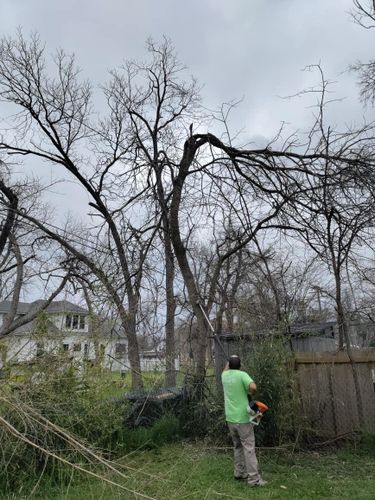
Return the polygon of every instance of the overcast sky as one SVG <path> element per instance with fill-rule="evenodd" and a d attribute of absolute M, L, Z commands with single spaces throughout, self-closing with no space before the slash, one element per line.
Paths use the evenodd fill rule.
<path fill-rule="evenodd" d="M 348 71 L 349 66 L 359 60 L 366 61 L 371 58 L 375 44 L 375 32 L 364 30 L 354 23 L 349 14 L 353 0 L 191 0 L 187 2 L 170 0 L 0 0 L 0 34 L 14 35 L 17 27 L 22 27 L 25 35 L 36 30 L 47 44 L 47 52 L 52 54 L 57 47 L 75 53 L 84 75 L 98 85 L 106 80 L 108 70 L 119 65 L 126 59 L 141 59 L 146 56 L 145 41 L 150 36 L 159 41 L 164 34 L 171 39 L 182 61 L 203 86 L 203 102 L 207 107 L 215 108 L 223 102 L 244 98 L 232 118 L 234 129 L 244 129 L 247 138 L 273 137 L 282 122 L 287 122 L 293 130 L 307 128 L 310 122 L 316 97 L 285 99 L 281 98 L 318 84 L 319 76 L 317 72 L 302 71 L 306 66 L 320 63 L 327 79 L 336 82 L 331 86 L 332 98 L 344 99 L 329 107 L 332 124 L 341 127 L 353 122 L 361 122 L 365 113 L 372 119 L 373 109 L 365 110 L 359 101 L 355 73 Z M 53 194 L 56 206 L 64 205 L 67 191 L 60 186 L 54 190 L 61 193 L 60 200 Z M 39 176 L 43 171 L 47 180 L 51 177 L 49 169 L 45 165 L 34 167 Z M 82 199 L 82 209 L 88 200 Z"/>
<path fill-rule="evenodd" d="M 327 79 L 334 81 L 332 97 L 344 100 L 331 106 L 331 121 L 342 128 L 348 123 L 361 122 L 365 113 L 372 119 L 373 109 L 365 110 L 359 101 L 355 75 L 348 71 L 349 65 L 359 60 L 367 61 L 374 55 L 375 31 L 365 30 L 354 24 L 349 14 L 352 4 L 352 0 L 191 0 L 187 2 L 172 0 L 0 0 L 0 34 L 13 35 L 18 27 L 22 27 L 25 35 L 37 30 L 51 54 L 58 46 L 76 54 L 77 61 L 86 76 L 96 85 L 106 80 L 108 69 L 118 66 L 125 59 L 142 59 L 145 55 L 145 41 L 150 36 L 159 41 L 164 34 L 171 39 L 181 60 L 203 86 L 203 98 L 206 105 L 213 108 L 232 99 L 244 99 L 233 119 L 235 128 L 245 128 L 247 137 L 272 137 L 282 122 L 289 122 L 293 129 L 305 129 L 311 119 L 313 98 L 287 100 L 281 98 L 318 84 L 318 73 L 302 71 L 306 66 L 320 63 Z M 68 199 L 66 188 L 56 187 L 53 204 L 60 209 L 67 206 L 87 212 L 87 199 L 76 200 Z M 44 165 L 47 179 L 50 174 Z"/>
<path fill-rule="evenodd" d="M 375 32 L 364 30 L 354 24 L 349 14 L 352 4 L 351 0 L 192 0 L 188 2 L 173 0 L 0 0 L 0 26 L 2 34 L 13 35 L 18 25 L 23 27 L 25 34 L 31 31 L 38 31 L 52 53 L 57 46 L 76 53 L 77 59 L 85 74 L 96 83 L 105 81 L 107 70 L 120 64 L 123 59 L 145 57 L 145 40 L 150 36 L 157 40 L 166 35 L 172 40 L 181 59 L 204 86 L 203 93 L 206 103 L 210 106 L 241 97 L 245 99 L 237 113 L 236 122 L 239 126 L 245 126 L 249 134 L 270 137 L 282 121 L 291 122 L 294 127 L 304 127 L 311 112 L 306 109 L 306 103 L 298 99 L 292 102 L 279 99 L 319 82 L 317 75 L 301 71 L 306 66 L 320 62 L 327 78 L 337 82 L 332 89 L 336 91 L 336 96 L 347 100 L 333 116 L 336 121 L 360 120 L 363 111 L 358 102 L 354 75 L 347 72 L 349 65 L 359 59 L 366 60 L 372 56 L 375 39 Z"/>
<path fill-rule="evenodd" d="M 77 60 L 85 75 L 97 86 L 106 80 L 108 70 L 119 65 L 125 59 L 145 58 L 145 41 L 150 36 L 159 41 L 164 34 L 172 40 L 181 60 L 203 86 L 203 103 L 212 108 L 234 99 L 244 99 L 232 117 L 234 129 L 245 129 L 247 137 L 273 137 L 282 122 L 290 123 L 291 128 L 302 130 L 308 126 L 313 110 L 308 106 L 315 102 L 315 97 L 288 99 L 282 98 L 320 83 L 317 72 L 302 71 L 306 66 L 320 63 L 327 79 L 335 82 L 331 88 L 333 98 L 344 99 L 330 107 L 330 118 L 335 126 L 344 127 L 347 123 L 361 122 L 364 114 L 372 119 L 373 109 L 365 110 L 359 101 L 355 73 L 348 71 L 350 65 L 359 60 L 366 61 L 372 57 L 375 40 L 375 30 L 364 30 L 354 23 L 348 12 L 352 9 L 352 0 L 191 0 L 187 2 L 172 0 L 0 0 L 0 34 L 13 35 L 18 27 L 22 27 L 25 35 L 36 30 L 46 43 L 48 52 L 52 53 L 59 47 L 76 54 Z"/>

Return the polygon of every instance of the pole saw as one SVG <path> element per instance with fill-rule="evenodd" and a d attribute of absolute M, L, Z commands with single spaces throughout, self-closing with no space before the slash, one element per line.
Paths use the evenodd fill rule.
<path fill-rule="evenodd" d="M 248 394 L 248 402 L 249 402 L 247 410 L 249 414 L 249 422 L 256 426 L 258 426 L 264 413 L 270 408 L 267 405 L 259 401 L 253 400 L 250 394 Z M 216 333 L 203 307 L 199 301 L 197 303 L 205 319 L 207 324 L 211 331 L 224 356 L 229 363 L 228 355 L 224 348 L 223 344 L 221 342 L 219 337 Z"/>
<path fill-rule="evenodd" d="M 210 329 L 215 339 L 221 350 L 224 355 L 225 359 L 228 359 L 228 355 L 224 348 L 224 347 L 214 329 L 204 309 L 199 301 L 198 300 L 197 304 L 199 307 L 206 321 L 206 322 Z"/>

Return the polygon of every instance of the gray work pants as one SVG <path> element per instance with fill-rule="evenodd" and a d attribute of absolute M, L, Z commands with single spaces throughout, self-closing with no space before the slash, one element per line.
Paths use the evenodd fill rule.
<path fill-rule="evenodd" d="M 246 479 L 249 484 L 254 484 L 260 480 L 260 476 L 258 472 L 258 464 L 255 452 L 255 441 L 253 425 L 249 423 L 243 423 L 237 424 L 228 422 L 229 430 L 233 441 L 234 451 L 234 477 Z"/>

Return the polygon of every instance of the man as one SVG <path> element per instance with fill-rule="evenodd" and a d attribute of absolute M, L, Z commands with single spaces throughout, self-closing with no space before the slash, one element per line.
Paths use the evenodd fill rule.
<path fill-rule="evenodd" d="M 229 359 L 222 374 L 222 382 L 224 391 L 225 411 L 225 416 L 233 442 L 234 448 L 234 477 L 238 480 L 246 480 L 250 486 L 263 486 L 267 483 L 261 477 L 258 471 L 258 465 L 255 452 L 255 441 L 253 425 L 249 421 L 250 419 L 248 411 L 248 394 L 254 394 L 256 391 L 256 384 L 248 374 L 241 370 L 241 362 L 239 356 L 233 355 Z"/>

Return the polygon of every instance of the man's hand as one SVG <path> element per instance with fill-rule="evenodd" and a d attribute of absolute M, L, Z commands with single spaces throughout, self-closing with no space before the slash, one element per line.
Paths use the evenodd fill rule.
<path fill-rule="evenodd" d="M 229 370 L 229 361 L 227 361 L 224 367 L 223 372 Z"/>

